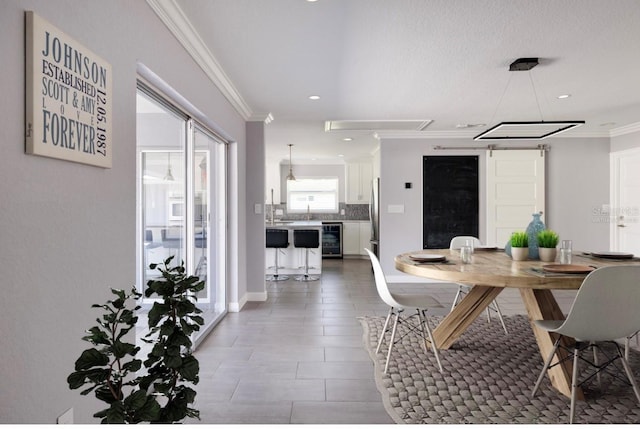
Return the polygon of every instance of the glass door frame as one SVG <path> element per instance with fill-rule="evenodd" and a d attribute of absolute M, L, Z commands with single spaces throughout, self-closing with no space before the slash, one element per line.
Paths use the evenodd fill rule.
<path fill-rule="evenodd" d="M 145 273 L 147 261 L 144 255 L 145 228 L 143 191 L 143 153 L 148 152 L 171 152 L 178 151 L 183 153 L 183 165 L 185 174 L 184 191 L 184 218 L 181 248 L 184 256 L 186 273 L 190 275 L 195 273 L 198 264 L 195 260 L 195 199 L 196 193 L 195 184 L 197 167 L 194 163 L 196 152 L 205 152 L 208 166 L 206 187 L 207 199 L 206 241 L 206 275 L 208 292 L 206 298 L 197 302 L 208 305 L 203 310 L 206 323 L 194 337 L 194 349 L 206 335 L 228 312 L 229 300 L 227 247 L 229 242 L 227 211 L 229 195 L 228 160 L 228 142 L 200 122 L 190 117 L 189 112 L 185 112 L 139 80 L 136 93 L 155 102 L 161 107 L 184 121 L 183 132 L 183 148 L 146 146 L 137 148 L 136 176 L 137 198 L 136 208 L 137 264 L 136 277 L 141 293 L 146 288 Z M 208 139 L 207 150 L 197 150 L 195 140 L 196 132 L 203 134 Z M 143 297 L 140 302 L 143 310 L 148 309 L 154 300 Z"/>

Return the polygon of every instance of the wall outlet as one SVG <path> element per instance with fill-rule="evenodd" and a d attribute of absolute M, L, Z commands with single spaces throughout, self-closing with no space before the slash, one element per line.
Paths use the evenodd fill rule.
<path fill-rule="evenodd" d="M 70 408 L 62 414 L 57 418 L 57 424 L 73 424 L 74 422 L 74 417 L 73 408 Z"/>

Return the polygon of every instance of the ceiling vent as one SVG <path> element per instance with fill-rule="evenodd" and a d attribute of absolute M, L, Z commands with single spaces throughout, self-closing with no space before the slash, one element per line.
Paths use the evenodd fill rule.
<path fill-rule="evenodd" d="M 423 131 L 433 120 L 338 120 L 334 121 L 325 121 L 325 131 L 383 131 L 387 130 L 392 131 Z"/>

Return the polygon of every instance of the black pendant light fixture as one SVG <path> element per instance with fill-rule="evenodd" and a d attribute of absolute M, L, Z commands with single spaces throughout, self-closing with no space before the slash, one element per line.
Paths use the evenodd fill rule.
<path fill-rule="evenodd" d="M 291 146 L 292 148 L 293 144 L 288 144 L 290 151 L 290 152 L 289 173 L 286 178 L 286 180 L 288 180 L 295 181 L 296 179 L 292 172 L 292 165 L 291 150 Z"/>
<path fill-rule="evenodd" d="M 524 121 L 502 122 L 488 129 L 474 137 L 475 141 L 488 140 L 541 140 L 584 124 L 586 121 L 541 121 Z M 529 71 L 534 67 L 539 64 L 538 58 L 520 58 L 510 64 L 509 71 Z M 531 81 L 539 112 L 541 112 L 533 80 Z"/>

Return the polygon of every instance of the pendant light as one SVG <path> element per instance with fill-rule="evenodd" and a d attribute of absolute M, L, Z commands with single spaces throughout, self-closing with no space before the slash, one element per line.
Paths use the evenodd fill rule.
<path fill-rule="evenodd" d="M 173 181 L 175 180 L 172 174 L 171 168 L 170 157 L 170 152 L 168 152 L 168 158 L 167 171 L 165 177 L 164 175 L 164 180 L 167 181 Z"/>
<path fill-rule="evenodd" d="M 535 58 L 520 58 L 511 63 L 509 69 L 510 72 L 519 71 L 525 71 L 529 72 L 529 77 L 540 116 L 540 121 L 526 121 L 502 122 L 490 128 L 474 137 L 475 141 L 486 140 L 515 140 L 519 139 L 528 140 L 541 140 L 579 126 L 586 122 L 581 120 L 571 121 L 544 121 L 542 115 L 535 86 L 531 75 L 530 70 L 539 64 L 539 58 Z M 509 86 L 510 78 L 504 91 L 503 96 Z M 502 100 L 502 96 L 498 103 L 498 108 Z"/>
<path fill-rule="evenodd" d="M 293 145 L 294 144 L 289 144 L 290 152 L 290 158 L 289 169 L 289 173 L 285 180 L 288 180 L 295 181 L 296 179 L 292 172 L 291 149 L 291 148 Z"/>

